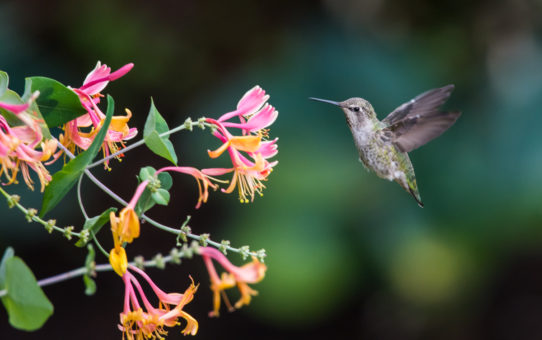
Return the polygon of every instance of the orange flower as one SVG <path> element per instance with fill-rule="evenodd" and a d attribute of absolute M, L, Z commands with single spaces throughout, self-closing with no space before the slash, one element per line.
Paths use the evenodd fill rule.
<path fill-rule="evenodd" d="M 214 248 L 208 247 L 199 247 L 199 253 L 203 259 L 209 273 L 211 281 L 211 289 L 214 293 L 213 300 L 213 310 L 208 314 L 211 316 L 218 316 L 220 307 L 221 295 L 224 300 L 224 302 L 230 311 L 236 308 L 238 309 L 250 303 L 251 297 L 257 295 L 257 292 L 248 286 L 248 284 L 257 283 L 263 279 L 267 268 L 264 263 L 259 262 L 254 256 L 252 262 L 246 264 L 240 267 L 233 265 L 221 252 Z M 235 304 L 233 308 L 224 290 L 237 286 L 241 295 L 240 299 Z M 226 271 L 219 278 L 212 261 L 213 259 L 221 264 Z"/>
<path fill-rule="evenodd" d="M 134 266 L 129 266 L 129 269 L 139 274 L 145 279 L 152 289 L 159 301 L 158 306 L 153 306 L 149 301 L 136 277 L 128 271 L 122 276 L 125 286 L 124 311 L 120 314 L 120 320 L 119 329 L 123 332 L 123 336 L 130 340 L 137 339 L 162 338 L 168 333 L 164 327 L 173 327 L 181 323 L 177 319 L 182 318 L 186 320 L 186 327 L 181 331 L 183 335 L 196 335 L 198 328 L 198 322 L 191 316 L 183 310 L 186 305 L 193 300 L 195 293 L 199 287 L 192 282 L 183 294 L 177 293 L 165 293 L 156 285 L 146 273 Z"/>

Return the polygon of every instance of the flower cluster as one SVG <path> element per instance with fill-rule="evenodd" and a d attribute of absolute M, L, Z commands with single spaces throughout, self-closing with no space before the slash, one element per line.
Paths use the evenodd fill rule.
<path fill-rule="evenodd" d="M 234 265 L 228 260 L 226 256 L 216 249 L 209 247 L 199 247 L 199 253 L 203 259 L 209 274 L 211 282 L 211 289 L 214 293 L 213 302 L 213 310 L 208 314 L 211 316 L 219 316 L 221 297 L 222 296 L 227 307 L 231 311 L 235 308 L 239 309 L 244 305 L 249 305 L 252 296 L 257 295 L 257 291 L 250 288 L 248 284 L 258 283 L 264 278 L 267 267 L 253 256 L 253 261 L 240 267 Z M 234 307 L 230 303 L 224 291 L 235 286 L 238 287 L 241 296 L 239 300 L 235 303 Z M 212 260 L 217 261 L 228 272 L 223 272 L 221 276 L 218 275 Z"/>
<path fill-rule="evenodd" d="M 31 104 L 40 93 L 34 93 L 27 104 L 12 104 L 0 102 L 0 108 L 6 110 L 15 115 L 18 121 L 17 126 L 10 126 L 4 116 L 0 115 L 0 162 L 1 164 L 0 175 L 4 175 L 8 180 L 7 184 L 17 183 L 17 175 L 20 170 L 23 175 L 23 179 L 29 188 L 33 189 L 33 180 L 31 179 L 29 169 L 31 169 L 37 174 L 40 181 L 42 192 L 51 178 L 51 176 L 43 163 L 49 159 L 56 150 L 57 144 L 55 140 L 44 138 L 40 124 L 42 121 L 31 112 Z"/>
<path fill-rule="evenodd" d="M 109 82 L 117 79 L 123 76 L 131 70 L 134 65 L 130 63 L 111 73 L 111 69 L 106 64 L 102 65 L 99 61 L 95 67 L 86 77 L 81 87 L 72 89 L 78 96 L 81 104 L 87 113 L 65 124 L 63 128 L 64 132 L 59 138 L 61 143 L 74 153 L 76 147 L 85 151 L 90 146 L 101 127 L 105 119 L 105 115 L 98 106 L 100 99 L 103 95 L 100 92 L 106 87 Z M 104 157 L 114 153 L 125 147 L 124 142 L 136 136 L 137 132 L 137 128 L 129 128 L 128 123 L 132 115 L 131 111 L 126 109 L 126 116 L 113 116 L 102 146 Z M 105 161 L 105 167 L 109 169 L 109 161 Z M 121 149 L 117 144 L 121 144 Z M 84 128 L 89 131 L 83 131 Z"/>
<path fill-rule="evenodd" d="M 158 306 L 153 306 L 145 294 L 138 280 L 130 271 L 126 271 L 122 277 L 125 286 L 124 305 L 123 311 L 120 315 L 120 320 L 119 329 L 122 331 L 125 338 L 130 340 L 135 339 L 163 338 L 168 333 L 163 327 L 173 327 L 180 324 L 178 319 L 181 318 L 185 319 L 187 323 L 182 332 L 183 335 L 195 335 L 198 330 L 198 322 L 191 316 L 183 310 L 186 305 L 193 300 L 194 295 L 198 287 L 192 282 L 183 294 L 179 293 L 166 293 L 157 286 L 146 273 L 134 266 L 130 266 L 129 269 L 141 275 L 149 285 L 159 301 Z"/>
<path fill-rule="evenodd" d="M 202 170 L 206 175 L 217 176 L 233 172 L 231 183 L 227 189 L 222 189 L 226 193 L 231 193 L 237 185 L 239 193 L 239 198 L 241 202 L 253 201 L 256 193 L 261 195 L 265 186 L 262 182 L 266 180 L 278 161 L 269 162 L 268 159 L 276 155 L 278 151 L 276 143 L 278 139 L 268 140 L 268 127 L 276 120 L 278 113 L 273 106 L 266 103 L 269 97 L 261 87 L 255 86 L 244 95 L 239 102 L 236 110 L 224 114 L 217 120 L 210 118 L 205 119 L 209 123 L 214 124 L 217 128 L 214 135 L 223 143 L 217 150 L 207 152 L 211 158 L 217 158 L 227 150 L 232 163 L 232 168 L 218 168 Z M 241 130 L 241 135 L 235 135 L 227 128 L 236 128 Z M 229 121 L 237 117 L 239 122 Z"/>

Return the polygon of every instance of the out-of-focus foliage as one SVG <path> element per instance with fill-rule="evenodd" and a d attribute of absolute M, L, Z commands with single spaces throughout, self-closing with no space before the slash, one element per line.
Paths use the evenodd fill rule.
<path fill-rule="evenodd" d="M 226 237 L 239 244 L 267 248 L 267 277 L 257 288 L 260 293 L 247 310 L 206 321 L 207 303 L 199 296 L 200 339 L 235 333 L 235 337 L 282 338 L 343 336 L 347 338 L 386 339 L 528 339 L 542 336 L 542 139 L 538 130 L 542 123 L 542 6 L 536 1 L 504 1 L 498 2 L 357 0 L 280 2 L 164 1 L 78 2 L 60 1 L 3 2 L 0 7 L 0 68 L 8 72 L 16 89 L 24 88 L 15 80 L 41 73 L 72 85 L 98 59 L 116 67 L 134 61 L 135 69 L 120 86 L 112 83 L 111 90 L 120 106 L 129 104 L 138 126 L 143 126 L 151 96 L 160 102 L 160 111 L 171 128 L 187 118 L 221 112 L 240 91 L 259 83 L 270 95 L 281 116 L 273 126 L 273 136 L 280 136 L 280 158 L 264 196 L 249 208 L 214 194 L 207 205 L 192 213 L 191 227 L 205 226 L 215 239 Z M 457 86 L 445 108 L 462 110 L 463 115 L 447 133 L 411 154 L 425 208 L 421 210 L 401 188 L 363 170 L 341 111 L 306 100 L 310 96 L 339 100 L 359 96 L 371 101 L 380 118 L 423 91 L 451 83 Z M 70 288 L 71 282 L 45 291 L 56 304 L 55 313 L 38 336 L 60 337 L 70 332 L 117 339 L 114 316 L 105 320 L 101 311 L 119 286 L 100 275 L 95 300 L 79 303 L 87 315 L 76 325 L 65 324 L 81 294 L 80 287 Z M 36 233 L 34 244 L 16 245 L 39 277 L 55 274 L 46 263 L 61 261 L 68 269 L 80 264 L 61 249 L 55 258 L 40 258 L 41 234 L 21 221 L 21 216 L 8 211 L 0 227 L 9 231 L 0 246 L 20 242 L 28 232 Z M 182 166 L 184 160 L 209 166 L 206 152 L 214 139 L 196 133 L 172 138 Z M 110 183 L 128 197 L 130 188 L 123 189 L 123 181 L 134 180 L 128 169 L 144 163 L 144 153 L 113 165 Z M 173 195 L 170 201 L 182 203 L 193 198 L 189 181 L 181 184 L 188 195 Z M 168 277 L 173 287 L 186 277 L 191 261 L 184 261 L 177 277 Z M 155 213 L 166 222 L 177 221 L 182 212 L 172 210 Z M 23 338 L 32 336 L 10 331 L 5 320 L 0 329 L 3 333 Z M 99 192 L 89 193 L 97 196 L 93 215 L 104 211 Z M 150 241 L 165 242 L 145 227 Z M 57 218 L 75 224 L 69 211 Z M 206 283 L 204 271 L 193 279 Z"/>

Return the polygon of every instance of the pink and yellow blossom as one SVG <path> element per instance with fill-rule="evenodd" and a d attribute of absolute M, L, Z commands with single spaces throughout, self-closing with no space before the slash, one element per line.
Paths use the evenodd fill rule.
<path fill-rule="evenodd" d="M 64 132 L 59 138 L 62 144 L 67 147 L 70 151 L 74 152 L 76 148 L 86 150 L 90 146 L 98 132 L 102 126 L 105 119 L 105 115 L 99 108 L 100 98 L 104 96 L 100 92 L 106 87 L 109 82 L 117 79 L 123 76 L 131 70 L 134 66 L 132 63 L 125 65 L 115 72 L 111 72 L 110 68 L 98 62 L 95 68 L 86 77 L 81 87 L 72 89 L 78 96 L 83 107 L 87 113 L 65 124 L 63 128 Z M 128 123 L 132 115 L 131 111 L 126 109 L 126 116 L 113 116 L 104 141 L 102 148 L 105 157 L 117 152 L 121 149 L 125 147 L 124 142 L 131 139 L 137 135 L 137 128 L 129 128 Z M 105 161 L 105 167 L 108 168 L 109 161 Z"/>
<path fill-rule="evenodd" d="M 173 327 L 180 324 L 179 318 L 186 320 L 186 327 L 180 332 L 184 335 L 196 335 L 198 328 L 198 322 L 190 315 L 184 311 L 184 307 L 193 300 L 195 293 L 199 287 L 192 282 L 184 293 L 166 293 L 157 286 L 146 273 L 134 266 L 129 266 L 129 268 L 122 277 L 125 285 L 124 306 L 123 311 L 120 315 L 120 321 L 119 328 L 123 333 L 123 337 L 130 340 L 135 339 L 163 338 L 168 333 L 165 327 Z M 145 294 L 138 280 L 130 271 L 130 270 L 135 272 L 142 276 L 152 289 L 159 301 L 157 306 L 153 306 Z"/>
<path fill-rule="evenodd" d="M 165 167 L 159 170 L 154 174 L 157 175 L 162 172 L 172 171 L 187 174 L 193 176 L 196 180 L 198 187 L 199 196 L 196 208 L 197 210 L 201 205 L 202 203 L 206 203 L 209 195 L 208 189 L 210 187 L 215 190 L 219 187 L 211 181 L 220 181 L 216 179 L 204 173 L 204 172 L 192 167 Z"/>
<path fill-rule="evenodd" d="M 30 104 L 40 93 L 36 92 L 30 98 L 28 103 L 22 104 L 15 104 L 0 103 L 0 107 L 13 113 L 20 120 L 21 125 L 10 127 L 6 119 L 0 115 L 0 175 L 4 175 L 8 180 L 7 184 L 17 183 L 17 175 L 20 170 L 24 180 L 28 187 L 32 190 L 34 183 L 30 175 L 30 169 L 34 171 L 38 176 L 41 186 L 42 193 L 50 180 L 51 176 L 45 167 L 42 162 L 47 161 L 56 150 L 57 144 L 55 140 L 51 139 L 46 140 L 43 136 L 40 124 L 41 120 L 32 113 L 28 111 Z"/>
<path fill-rule="evenodd" d="M 250 303 L 252 297 L 258 293 L 247 285 L 249 284 L 258 283 L 264 278 L 267 267 L 257 259 L 253 257 L 251 262 L 239 267 L 234 265 L 228 260 L 226 256 L 216 249 L 209 247 L 199 247 L 199 253 L 203 259 L 209 273 L 211 284 L 211 289 L 213 292 L 213 310 L 208 314 L 211 316 L 218 316 L 220 308 L 221 296 L 224 300 L 224 302 L 230 311 L 236 308 L 238 309 Z M 241 296 L 234 306 L 231 305 L 224 291 L 235 286 L 238 287 Z M 212 260 L 218 261 L 226 271 L 219 276 L 213 264 Z"/>
<path fill-rule="evenodd" d="M 278 154 L 277 139 L 267 140 L 269 131 L 266 129 L 278 118 L 278 113 L 273 106 L 266 103 L 269 97 L 261 87 L 257 86 L 247 92 L 238 103 L 236 110 L 226 113 L 216 120 L 209 118 L 205 119 L 209 123 L 213 124 L 218 128 L 213 133 L 223 144 L 215 150 L 207 152 L 211 158 L 217 158 L 227 150 L 232 162 L 232 168 L 217 168 L 201 170 L 205 175 L 217 176 L 233 172 L 233 176 L 229 187 L 222 191 L 230 194 L 237 186 L 239 193 L 239 198 L 241 202 L 253 201 L 255 194 L 261 195 L 265 187 L 263 183 L 279 161 L 268 162 L 268 159 Z M 234 135 L 227 128 L 236 128 L 241 130 L 241 135 Z M 236 117 L 240 122 L 228 121 Z"/>

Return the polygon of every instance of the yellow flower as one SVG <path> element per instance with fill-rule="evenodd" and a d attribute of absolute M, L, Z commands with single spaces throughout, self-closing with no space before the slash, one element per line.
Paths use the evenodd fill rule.
<path fill-rule="evenodd" d="M 124 248 L 120 246 L 115 246 L 111 251 L 109 256 L 109 260 L 112 267 L 117 274 L 122 277 L 126 272 L 127 270 L 128 265 L 127 256 Z"/>
<path fill-rule="evenodd" d="M 211 283 L 211 289 L 213 292 L 213 310 L 208 314 L 211 316 L 218 316 L 220 307 L 221 297 L 223 298 L 225 303 L 229 310 L 238 309 L 250 303 L 251 297 L 257 295 L 257 292 L 248 286 L 248 283 L 258 283 L 264 278 L 266 270 L 266 265 L 260 262 L 254 257 L 252 262 L 246 264 L 240 267 L 233 265 L 219 250 L 209 247 L 200 247 L 199 252 L 202 257 L 210 275 Z M 233 308 L 224 292 L 224 290 L 237 286 L 241 295 L 240 299 L 235 304 Z M 219 277 L 212 262 L 213 259 L 220 263 L 226 271 Z"/>
<path fill-rule="evenodd" d="M 140 231 L 140 224 L 139 219 L 133 208 L 128 206 L 120 211 L 119 217 L 116 216 L 114 212 L 110 212 L 110 218 L 111 228 L 113 235 L 115 245 L 120 244 L 124 242 L 131 243 L 135 238 L 139 237 Z"/>

